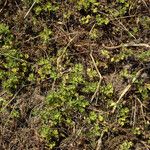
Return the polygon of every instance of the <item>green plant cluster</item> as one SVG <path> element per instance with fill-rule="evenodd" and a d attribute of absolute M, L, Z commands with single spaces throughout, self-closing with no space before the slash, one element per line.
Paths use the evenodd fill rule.
<path fill-rule="evenodd" d="M 53 3 L 53 4 L 50 2 L 49 1 L 45 2 L 45 3 L 43 6 L 44 0 L 36 0 L 37 5 L 34 9 L 36 15 L 39 15 L 43 12 L 48 12 L 49 13 L 54 12 L 54 14 L 57 10 L 58 12 L 59 6 L 57 3 Z"/>
<path fill-rule="evenodd" d="M 61 127 L 64 124 L 67 129 L 75 127 L 76 122 L 77 123 L 83 123 L 87 124 L 86 126 L 90 129 L 89 133 L 82 132 L 81 134 L 89 134 L 89 136 L 99 136 L 101 131 L 99 127 L 99 123 L 104 121 L 103 114 L 99 114 L 92 111 L 87 112 L 87 108 L 90 104 L 89 101 L 84 93 L 85 92 L 89 93 L 90 92 L 94 93 L 96 87 L 97 81 L 94 86 L 91 86 L 90 82 L 89 83 L 84 79 L 83 74 L 83 66 L 80 64 L 75 64 L 72 68 L 70 72 L 63 75 L 62 80 L 57 86 L 58 87 L 53 90 L 49 91 L 49 92 L 46 98 L 46 103 L 45 107 L 38 111 L 38 114 L 40 114 L 43 126 L 41 130 L 41 135 L 49 141 L 49 145 L 51 148 L 57 145 L 60 138 L 67 138 L 68 135 L 66 135 Z M 79 90 L 80 86 L 84 86 L 85 84 L 85 88 L 83 88 L 83 92 L 81 94 Z M 83 115 L 82 116 L 78 118 L 78 117 L 81 113 Z M 92 121 L 94 124 L 94 126 L 91 126 Z M 60 129 L 56 128 L 60 125 Z M 90 85 L 91 87 L 89 88 Z M 96 121 L 97 123 L 94 122 Z"/>
<path fill-rule="evenodd" d="M 147 8 L 146 6 L 130 0 L 116 0 L 111 2 L 107 1 L 87 0 L 52 1 L 44 0 L 28 0 L 16 3 L 20 9 L 9 18 L 6 13 L 3 20 L 7 23 L 0 23 L 0 108 L 0 112 L 4 118 L 0 127 L 10 130 L 12 130 L 11 121 L 15 128 L 13 132 L 17 132 L 17 128 L 34 128 L 36 134 L 45 145 L 44 148 L 51 149 L 63 148 L 66 149 L 97 149 L 101 146 L 104 149 L 109 149 L 110 138 L 114 138 L 114 144 L 118 146 L 120 150 L 127 150 L 134 149 L 138 141 L 147 146 L 150 140 L 147 134 L 149 127 L 149 109 L 148 111 L 150 93 L 149 72 L 150 52 L 148 47 L 123 46 L 129 42 L 143 43 L 148 41 L 149 35 L 150 20 L 148 15 L 139 9 Z M 15 22 L 12 18 L 20 17 L 19 13 L 27 14 L 23 21 Z M 120 136 L 125 138 L 120 142 L 115 139 Z M 115 47 L 116 44 L 120 46 L 111 49 L 110 46 Z M 7 8 L 12 4 L 9 1 Z M 7 143 L 3 137 L 4 145 Z M 112 108 L 116 108 L 114 112 Z"/>
<path fill-rule="evenodd" d="M 14 90 L 18 88 L 21 84 L 22 85 L 26 83 L 21 81 L 25 81 L 26 75 L 28 71 L 29 63 L 25 60 L 28 59 L 28 54 L 23 55 L 20 51 L 12 47 L 13 37 L 12 33 L 10 31 L 8 26 L 4 24 L 0 24 L 0 35 L 2 38 L 0 55 L 1 59 L 0 64 L 1 64 L 0 75 L 0 79 L 2 86 L 3 89 L 10 90 Z"/>

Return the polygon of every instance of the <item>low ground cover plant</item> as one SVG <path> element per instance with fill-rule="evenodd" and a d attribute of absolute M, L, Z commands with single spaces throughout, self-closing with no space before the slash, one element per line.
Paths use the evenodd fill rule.
<path fill-rule="evenodd" d="M 148 1 L 116 0 L 112 1 L 82 0 L 77 1 L 73 0 L 63 1 L 58 0 L 54 1 L 42 0 L 6 1 L 0 2 L 0 123 L 1 135 L 0 149 L 37 149 L 41 150 L 66 149 L 71 150 L 84 149 L 91 150 L 96 149 L 114 150 L 150 149 L 150 114 L 149 110 L 150 100 L 150 33 L 149 34 L 150 22 L 149 10 L 150 4 Z"/>

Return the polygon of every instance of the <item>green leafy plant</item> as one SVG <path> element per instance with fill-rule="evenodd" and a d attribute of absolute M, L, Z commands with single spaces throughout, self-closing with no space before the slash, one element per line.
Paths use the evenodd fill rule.
<path fill-rule="evenodd" d="M 26 80 L 24 80 L 27 72 L 28 72 L 28 68 L 29 66 L 25 60 L 26 59 L 25 56 L 24 56 L 16 50 L 14 49 L 6 49 L 6 51 L 2 51 L 1 55 L 2 54 L 5 58 L 6 59 L 3 59 L 2 65 L 3 69 L 1 70 L 0 71 L 0 79 L 2 82 L 2 86 L 3 88 L 8 90 L 11 89 L 15 89 L 19 87 L 17 86 L 24 84 Z"/>
<path fill-rule="evenodd" d="M 98 14 L 97 16 L 96 14 L 96 23 L 101 26 L 102 25 L 106 25 L 110 22 L 108 18 L 101 16 L 103 15 Z"/>
<path fill-rule="evenodd" d="M 52 3 L 48 1 L 43 5 L 43 0 L 39 0 L 35 3 L 39 4 L 35 6 L 37 7 L 34 8 L 36 16 L 37 15 L 39 15 L 43 12 L 48 13 L 52 12 L 56 12 L 59 8 L 59 7 L 58 3 Z"/>
<path fill-rule="evenodd" d="M 9 28 L 6 24 L 0 23 L 0 46 L 7 45 L 5 44 L 10 45 L 12 43 L 13 35 L 12 35 L 10 30 L 9 29 Z"/>
<path fill-rule="evenodd" d="M 48 43 L 51 35 L 52 35 L 52 31 L 46 27 L 44 29 L 40 34 L 40 36 L 44 44 Z"/>
<path fill-rule="evenodd" d="M 148 136 L 149 123 L 148 112 L 150 94 L 149 73 L 149 67 L 150 55 L 148 42 L 150 22 L 148 8 L 148 3 L 145 1 L 130 1 L 124 0 L 108 1 L 104 0 L 100 1 L 96 0 L 70 0 L 66 1 L 32 0 L 17 1 L 15 2 L 6 0 L 4 4 L 0 1 L 0 12 L 1 16 L 0 31 L 0 115 L 2 119 L 0 119 L 2 131 L 1 135 L 2 137 L 2 149 L 18 148 L 19 149 L 43 149 L 100 149 L 98 148 L 127 150 L 139 148 L 147 148 L 150 143 L 150 139 Z M 143 46 L 129 45 L 133 43 L 142 43 Z M 125 131 L 130 131 L 130 140 L 127 140 L 128 133 Z M 133 127 L 131 120 L 133 120 Z"/>
<path fill-rule="evenodd" d="M 126 49 L 126 47 L 124 50 L 124 47 L 122 51 L 119 51 L 121 52 L 115 55 L 111 58 L 111 62 L 119 62 L 128 58 L 129 57 L 133 55 L 133 53 L 130 49 Z"/>
<path fill-rule="evenodd" d="M 132 132 L 136 135 L 140 135 L 142 133 L 140 128 L 138 127 L 134 128 L 133 127 Z"/>
<path fill-rule="evenodd" d="M 65 123 L 68 126 L 72 125 L 73 121 L 73 114 L 76 113 L 80 112 L 84 113 L 85 111 L 85 109 L 89 104 L 85 97 L 77 93 L 78 85 L 82 83 L 84 83 L 83 74 L 82 76 L 83 66 L 80 64 L 76 64 L 72 69 L 72 70 L 68 75 L 64 75 L 63 79 L 61 83 L 59 83 L 58 88 L 54 91 L 50 91 L 46 99 L 46 105 L 44 109 L 41 113 L 42 120 L 48 125 L 48 128 L 44 129 L 45 130 L 41 132 L 42 136 L 44 131 L 44 136 L 49 139 L 49 144 L 52 145 L 54 144 L 52 140 L 50 140 L 54 138 L 53 137 L 57 139 L 56 141 L 60 139 L 59 138 L 58 135 L 50 135 L 48 134 L 52 132 L 48 132 L 57 126 Z M 41 63 L 43 64 L 43 60 Z M 46 72 L 48 69 L 47 67 Z M 50 125 L 47 124 L 51 123 L 50 124 Z M 45 60 L 44 63 L 45 65 Z M 46 130 L 46 134 L 45 132 Z"/>
<path fill-rule="evenodd" d="M 118 121 L 118 123 L 122 126 L 123 126 L 127 123 L 128 113 L 129 115 L 129 110 L 126 106 L 125 108 L 121 108 L 119 112 Z"/>
<path fill-rule="evenodd" d="M 120 150 L 130 150 L 130 149 L 133 145 L 134 144 L 130 141 L 124 141 L 120 146 Z"/>
<path fill-rule="evenodd" d="M 39 60 L 38 64 L 39 68 L 37 72 L 40 77 L 39 80 L 44 80 L 42 79 L 50 78 L 55 80 L 57 77 L 56 69 L 52 66 L 51 61 L 48 59 L 43 59 Z"/>
<path fill-rule="evenodd" d="M 88 24 L 90 22 L 91 18 L 91 16 L 89 15 L 82 17 L 80 21 L 82 25 L 83 24 Z"/>
<path fill-rule="evenodd" d="M 150 18 L 147 16 L 144 16 L 140 17 L 140 23 L 144 29 L 148 30 L 150 27 Z"/>

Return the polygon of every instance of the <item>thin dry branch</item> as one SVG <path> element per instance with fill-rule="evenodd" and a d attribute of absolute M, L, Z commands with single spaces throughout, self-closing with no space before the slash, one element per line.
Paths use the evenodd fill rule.
<path fill-rule="evenodd" d="M 9 105 L 16 97 L 25 86 L 24 86 L 20 88 L 13 96 L 5 105 L 5 106 L 0 109 L 0 113 L 4 111 Z"/>
<path fill-rule="evenodd" d="M 141 112 L 145 125 L 146 123 L 146 121 L 144 113 L 143 107 L 148 109 L 141 101 L 137 96 L 136 99 L 140 104 Z"/>
<path fill-rule="evenodd" d="M 102 139 L 104 135 L 105 131 L 103 130 L 100 136 L 100 137 L 97 142 L 96 149 L 94 150 L 101 150 L 102 148 L 101 149 L 102 145 Z"/>
<path fill-rule="evenodd" d="M 144 1 L 146 0 L 142 0 L 143 4 L 148 8 L 149 11 L 149 8 L 146 2 Z"/>
<path fill-rule="evenodd" d="M 35 0 L 27 12 L 24 17 L 24 19 L 27 17 L 31 10 L 34 6 L 36 2 Z"/>
<path fill-rule="evenodd" d="M 140 76 L 142 72 L 145 68 L 143 68 L 139 70 L 136 74 L 134 78 L 133 78 L 131 83 L 125 87 L 126 88 L 122 91 L 120 96 L 117 102 L 116 103 L 116 104 L 113 108 L 112 113 L 114 113 L 118 105 L 122 100 L 125 95 L 130 89 L 133 84 L 137 79 L 138 77 L 139 79 L 139 75 Z"/>
<path fill-rule="evenodd" d="M 92 96 L 91 100 L 90 101 L 92 102 L 96 96 L 96 94 L 97 94 L 100 87 L 101 82 L 103 78 L 97 67 L 96 63 L 92 54 L 92 52 L 91 50 L 90 56 L 92 60 L 94 66 L 99 76 L 99 80 L 96 90 Z"/>
<path fill-rule="evenodd" d="M 135 44 L 137 43 L 129 42 L 131 43 L 126 43 L 115 46 L 109 46 L 111 47 L 104 45 L 106 44 L 102 44 L 103 47 L 109 50 L 112 50 L 124 47 L 143 47 L 150 48 L 150 45 L 145 43 L 141 43 Z"/>
<path fill-rule="evenodd" d="M 66 48 L 65 46 L 61 54 L 57 59 L 57 69 L 60 70 L 61 66 L 61 64 L 63 57 L 67 50 L 67 49 L 73 41 L 73 40 L 78 36 L 76 35 L 71 39 L 70 40 L 66 46 Z"/>
<path fill-rule="evenodd" d="M 2 12 L 8 1 L 9 0 L 6 0 L 3 6 L 0 10 L 0 14 Z"/>

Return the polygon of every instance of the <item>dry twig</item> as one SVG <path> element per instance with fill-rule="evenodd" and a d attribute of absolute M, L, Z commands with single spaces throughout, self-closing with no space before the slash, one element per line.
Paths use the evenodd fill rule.
<path fill-rule="evenodd" d="M 95 68 L 99 76 L 99 80 L 96 90 L 92 96 L 91 101 L 92 102 L 96 96 L 96 94 L 97 94 L 100 87 L 101 82 L 103 78 L 97 67 L 96 63 L 92 54 L 92 52 L 91 50 L 90 56 L 94 65 Z"/>
<path fill-rule="evenodd" d="M 6 0 L 3 7 L 0 9 L 0 14 L 2 12 L 8 1 L 9 0 Z"/>
<path fill-rule="evenodd" d="M 8 105 L 13 101 L 23 88 L 27 86 L 28 85 L 25 85 L 21 87 L 13 96 L 5 105 L 1 110 L 0 108 L 0 113 L 8 107 L 6 106 L 10 106 Z"/>
<path fill-rule="evenodd" d="M 109 46 L 111 47 L 107 46 L 106 47 L 103 43 L 102 45 L 103 47 L 109 50 L 112 50 L 124 47 L 143 47 L 150 48 L 150 45 L 145 43 L 141 43 L 135 44 L 137 43 L 129 42 L 131 43 L 126 43 L 115 46 Z"/>
<path fill-rule="evenodd" d="M 146 121 L 143 108 L 144 107 L 148 109 L 141 101 L 137 96 L 136 98 L 140 104 L 141 111 L 143 119 L 146 125 Z"/>
<path fill-rule="evenodd" d="M 36 2 L 35 0 L 27 12 L 24 17 L 24 19 L 27 17 L 31 10 L 34 6 Z"/>
<path fill-rule="evenodd" d="M 130 89 L 132 85 L 137 79 L 138 77 L 139 79 L 139 77 L 144 69 L 145 68 L 143 68 L 139 70 L 136 74 L 134 78 L 133 78 L 131 83 L 125 87 L 126 88 L 122 91 L 120 96 L 117 102 L 116 103 L 116 104 L 113 108 L 112 113 L 114 113 L 117 107 L 117 106 L 122 100 L 125 95 Z"/>
<path fill-rule="evenodd" d="M 96 149 L 94 150 L 101 150 L 102 142 L 102 138 L 104 135 L 105 131 L 103 130 L 100 136 L 100 137 L 97 142 Z"/>
<path fill-rule="evenodd" d="M 63 57 L 67 50 L 67 49 L 75 38 L 76 38 L 77 35 L 76 35 L 71 39 L 70 40 L 66 47 L 65 46 L 61 54 L 57 59 L 57 69 L 60 70 L 61 66 L 61 64 L 60 64 L 62 61 Z"/>

